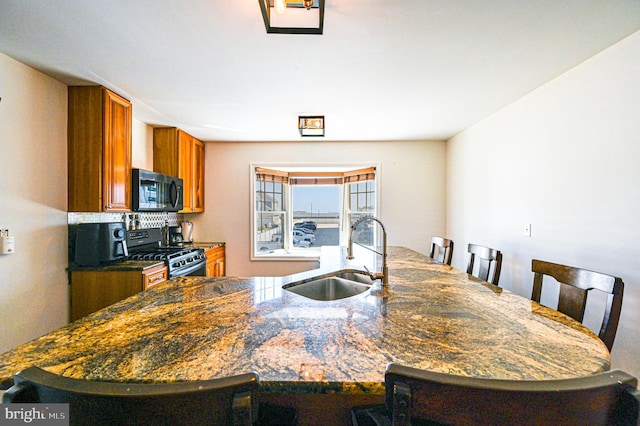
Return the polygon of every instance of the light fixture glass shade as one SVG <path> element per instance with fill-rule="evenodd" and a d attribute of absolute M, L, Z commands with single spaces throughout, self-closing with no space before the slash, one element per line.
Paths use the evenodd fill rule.
<path fill-rule="evenodd" d="M 298 128 L 301 136 L 324 136 L 325 121 L 324 116 L 298 116 Z"/>
<path fill-rule="evenodd" d="M 325 0 L 258 0 L 261 10 L 265 26 L 267 33 L 296 34 L 314 34 L 319 35 L 323 33 L 324 10 Z"/>

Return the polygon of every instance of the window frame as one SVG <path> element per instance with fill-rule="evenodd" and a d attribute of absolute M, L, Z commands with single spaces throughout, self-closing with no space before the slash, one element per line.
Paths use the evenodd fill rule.
<path fill-rule="evenodd" d="M 306 163 L 274 163 L 261 162 L 250 164 L 249 172 L 250 176 L 251 227 L 250 232 L 250 257 L 252 261 L 280 261 L 284 260 L 303 261 L 318 259 L 320 255 L 320 246 L 316 251 L 312 248 L 293 248 L 290 233 L 283 230 L 293 228 L 292 185 L 288 183 L 283 184 L 283 198 L 285 217 L 285 223 L 281 225 L 283 242 L 283 248 L 267 254 L 259 254 L 256 249 L 256 216 L 257 212 L 256 195 L 256 169 L 265 169 L 291 172 L 310 171 L 316 172 L 331 171 L 338 171 L 347 172 L 371 168 L 375 168 L 375 178 L 373 179 L 375 191 L 375 213 L 380 216 L 381 194 L 380 195 L 381 170 L 380 163 L 367 162 L 361 163 L 310 164 Z M 350 192 L 346 190 L 351 183 L 341 182 L 340 194 L 339 246 L 346 246 L 348 240 L 350 228 L 350 219 L 353 214 L 346 204 Z"/>

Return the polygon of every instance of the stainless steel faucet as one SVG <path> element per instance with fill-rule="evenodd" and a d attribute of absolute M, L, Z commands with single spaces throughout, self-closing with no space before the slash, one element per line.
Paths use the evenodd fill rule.
<path fill-rule="evenodd" d="M 353 233 L 360 224 L 364 222 L 373 221 L 377 222 L 381 227 L 383 234 L 383 252 L 381 253 L 357 242 L 354 242 L 364 248 L 382 256 L 383 261 L 382 264 L 382 273 L 371 273 L 365 265 L 365 269 L 372 280 L 381 279 L 383 288 L 386 289 L 388 285 L 387 249 L 387 234 L 384 226 L 380 220 L 372 216 L 365 216 L 356 220 L 351 226 L 351 233 L 350 231 L 347 252 L 347 259 L 351 260 L 354 259 L 353 252 Z"/>

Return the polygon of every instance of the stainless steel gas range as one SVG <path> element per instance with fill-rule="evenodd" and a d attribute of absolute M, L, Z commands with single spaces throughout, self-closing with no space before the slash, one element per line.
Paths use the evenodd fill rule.
<path fill-rule="evenodd" d="M 164 247 L 161 245 L 162 239 L 162 232 L 161 228 L 148 228 L 146 229 L 132 230 L 126 231 L 126 239 L 129 252 L 129 259 L 136 260 L 162 260 L 167 265 L 169 278 L 173 278 L 181 276 L 206 276 L 206 255 L 203 249 L 194 247 L 170 246 Z"/>

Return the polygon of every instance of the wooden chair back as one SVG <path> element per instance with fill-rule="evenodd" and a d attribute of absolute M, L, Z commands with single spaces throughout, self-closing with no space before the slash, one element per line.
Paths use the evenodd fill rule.
<path fill-rule="evenodd" d="M 607 293 L 607 300 L 603 319 L 599 334 L 600 339 L 604 342 L 608 349 L 611 350 L 616 336 L 621 310 L 624 288 L 624 284 L 621 278 L 579 268 L 539 260 L 533 259 L 532 264 L 532 272 L 534 272 L 534 279 L 531 299 L 540 303 L 542 290 L 543 276 L 550 276 L 560 283 L 560 289 L 557 310 L 569 316 L 577 321 L 582 322 L 584 317 L 588 293 L 594 289 Z"/>
<path fill-rule="evenodd" d="M 454 243 L 452 240 L 440 237 L 434 236 L 431 238 L 430 257 L 438 263 L 442 263 L 447 265 L 451 265 Z"/>
<path fill-rule="evenodd" d="M 257 419 L 259 380 L 258 374 L 253 372 L 240 375 L 216 379 L 184 382 L 160 383 L 118 383 L 83 380 L 64 377 L 48 372 L 37 367 L 30 367 L 14 376 L 14 386 L 7 390 L 3 396 L 3 403 L 69 403 L 70 425 L 90 424 L 95 425 L 139 425 L 143 424 L 164 425 L 199 425 L 203 424 L 252 425 Z"/>
<path fill-rule="evenodd" d="M 637 378 L 618 370 L 578 378 L 547 380 L 505 380 L 457 376 L 412 368 L 392 363 L 388 365 L 385 376 L 386 396 L 386 407 L 393 425 L 407 425 L 422 422 L 429 424 L 467 425 L 591 425 L 638 425 L 638 399 Z"/>
<path fill-rule="evenodd" d="M 500 276 L 502 259 L 502 253 L 498 250 L 483 246 L 474 244 L 469 244 L 468 247 L 469 258 L 467 270 L 467 273 L 473 275 L 482 280 L 498 285 Z M 476 259 L 477 257 L 478 271 L 477 275 L 473 273 Z M 493 272 L 490 280 L 489 278 L 492 268 L 491 268 L 493 264 Z"/>

